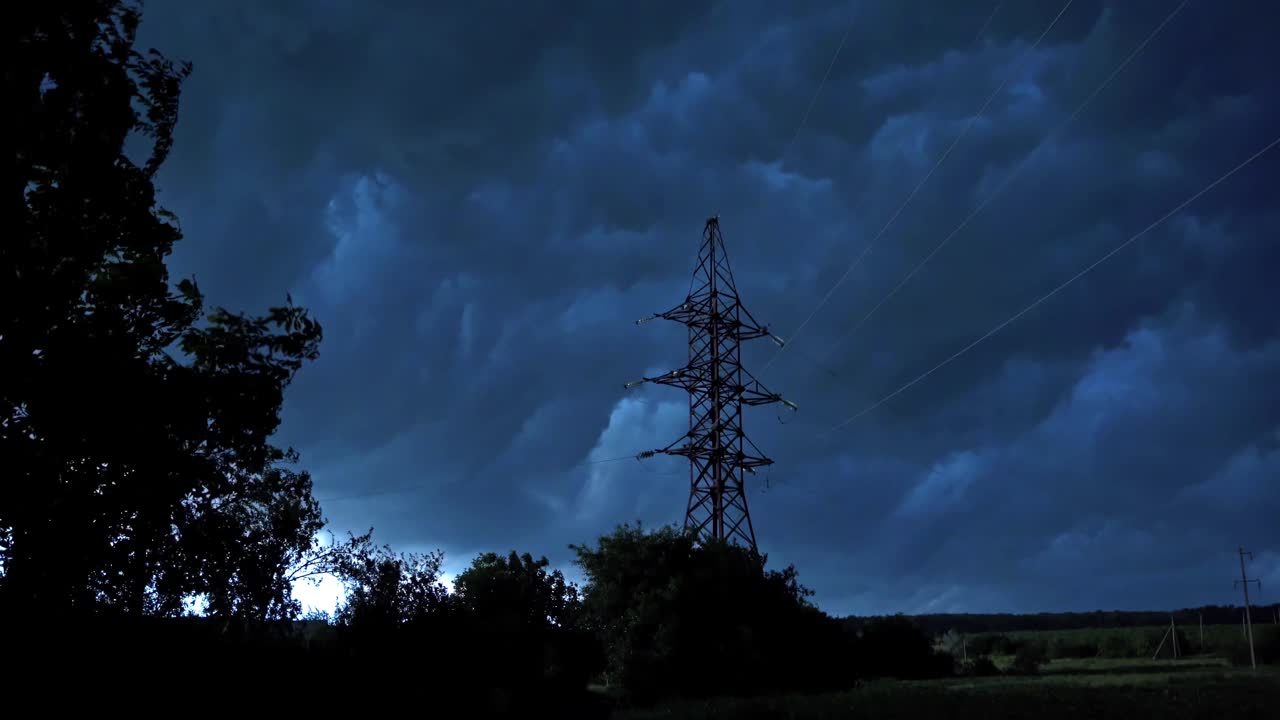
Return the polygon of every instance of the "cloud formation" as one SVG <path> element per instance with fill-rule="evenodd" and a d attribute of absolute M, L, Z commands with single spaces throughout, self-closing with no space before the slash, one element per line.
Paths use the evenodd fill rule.
<path fill-rule="evenodd" d="M 444 548 L 453 569 L 475 552 L 519 548 L 567 562 L 567 548 L 625 521 L 680 522 L 689 480 L 676 461 L 590 463 L 664 445 L 683 431 L 685 399 L 663 387 L 628 396 L 622 382 L 685 362 L 684 328 L 630 322 L 684 298 L 705 217 L 719 213 L 742 298 L 756 317 L 787 337 L 837 288 L 760 379 L 802 405 L 784 425 L 770 408 L 748 413 L 748 432 L 778 463 L 749 496 L 759 542 L 774 562 L 795 563 L 830 612 L 1058 610 L 1230 603 L 1234 547 L 1252 545 L 1264 586 L 1280 583 L 1279 405 L 1267 401 L 1280 376 L 1275 186 L 1280 157 L 1264 157 L 985 343 L 831 436 L 822 432 L 917 377 L 1151 223 L 1269 141 L 1280 125 L 1271 11 L 1254 4 L 1187 3 L 1097 95 L 1092 94 L 1177 6 L 1156 2 L 1073 2 L 1036 46 L 1062 5 L 973 3 L 697 2 L 559 4 L 476 2 L 445 9 L 395 1 L 191 5 L 157 0 L 146 5 L 143 42 L 194 63 L 171 161 L 161 175 L 162 201 L 181 216 L 186 237 L 172 260 L 176 274 L 195 274 L 216 304 L 259 309 L 291 293 L 325 324 L 323 355 L 290 389 L 282 438 L 302 452 L 335 528 L 366 529 L 405 549 Z M 878 303 L 979 206 L 981 210 L 884 305 Z M 746 350 L 748 367 L 763 368 L 776 351 L 763 344 Z M 801 132 L 796 131 L 829 65 L 831 70 Z"/>

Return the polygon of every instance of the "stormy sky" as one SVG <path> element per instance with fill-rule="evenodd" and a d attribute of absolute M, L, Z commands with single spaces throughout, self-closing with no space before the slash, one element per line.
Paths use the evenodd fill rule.
<path fill-rule="evenodd" d="M 443 550 L 454 573 L 481 551 L 529 550 L 567 568 L 570 543 L 591 541 L 620 522 L 680 523 L 688 493 L 687 469 L 673 458 L 600 462 L 667 445 L 687 429 L 687 397 L 671 387 L 623 391 L 623 382 L 686 362 L 684 327 L 632 321 L 684 300 L 706 217 L 718 213 L 744 305 L 790 344 L 782 351 L 762 339 L 746 347 L 744 359 L 766 385 L 799 403 L 798 414 L 748 410 L 747 432 L 777 464 L 756 478 L 748 494 L 759 544 L 773 565 L 795 564 L 821 607 L 833 613 L 1135 609 L 1236 602 L 1237 544 L 1255 550 L 1264 603 L 1280 590 L 1280 148 L 1263 155 L 989 338 L 876 407 L 877 402 L 937 366 L 1170 212 L 1280 136 L 1278 9 L 1261 0 L 1096 0 L 859 2 L 700 0 L 421 3 L 403 0 L 148 1 L 140 42 L 192 63 L 172 157 L 160 178 L 163 203 L 179 215 L 186 236 L 170 262 L 175 277 L 194 274 L 212 304 L 259 311 L 291 294 L 325 325 L 323 353 L 290 387 L 280 440 L 299 449 L 334 530 L 366 530 L 403 551 Z"/>

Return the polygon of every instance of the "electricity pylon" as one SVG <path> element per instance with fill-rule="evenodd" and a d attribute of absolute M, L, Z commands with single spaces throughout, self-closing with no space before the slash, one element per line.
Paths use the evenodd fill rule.
<path fill-rule="evenodd" d="M 768 337 L 782 347 L 783 341 L 753 319 L 739 299 L 716 216 L 707 220 L 689 295 L 676 308 L 636 321 L 638 325 L 661 317 L 688 326 L 689 364 L 655 377 L 647 377 L 625 384 L 627 390 L 646 382 L 677 387 L 689 392 L 689 429 L 685 436 L 664 448 L 641 453 L 641 458 L 662 454 L 686 457 L 690 463 L 690 489 L 684 525 L 702 540 L 711 539 L 738 543 L 758 553 L 745 491 L 745 474 L 773 463 L 747 437 L 742 426 L 742 407 L 781 403 L 795 410 L 795 404 L 766 389 L 741 365 L 740 345 L 743 341 Z"/>

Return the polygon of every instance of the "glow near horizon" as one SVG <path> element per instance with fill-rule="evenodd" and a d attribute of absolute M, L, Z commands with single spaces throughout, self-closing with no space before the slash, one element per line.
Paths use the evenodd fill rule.
<path fill-rule="evenodd" d="M 345 596 L 344 588 L 338 578 L 329 574 L 324 574 L 318 577 L 318 583 L 314 583 L 308 580 L 301 580 L 294 583 L 293 588 L 293 596 L 302 606 L 303 614 L 317 610 L 333 615 Z M 441 581 L 450 593 L 454 592 L 454 573 L 442 572 Z"/>

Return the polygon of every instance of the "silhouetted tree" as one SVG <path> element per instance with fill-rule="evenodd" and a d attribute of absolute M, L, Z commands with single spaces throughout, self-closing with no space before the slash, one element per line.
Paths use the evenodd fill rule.
<path fill-rule="evenodd" d="M 863 677 L 893 677 L 903 679 L 917 679 L 946 676 L 953 671 L 954 659 L 949 653 L 934 650 L 930 637 L 908 617 L 899 615 L 871 619 L 860 629 L 857 645 L 858 674 Z"/>
<path fill-rule="evenodd" d="M 181 85 L 191 68 L 133 48 L 140 14 L 135 3 L 101 0 L 78 3 L 24 3 L 6 15 L 9 38 L 3 90 L 11 130 L 1 136 L 9 156 L 0 208 L 0 455 L 4 464 L 0 493 L 1 597 L 11 614 L 77 609 L 177 615 L 186 597 L 205 593 L 215 613 L 286 617 L 292 612 L 286 578 L 291 562 L 308 547 L 321 519 L 308 474 L 288 468 L 297 458 L 269 442 L 279 422 L 283 391 L 302 363 L 317 356 L 321 328 L 291 301 L 259 318 L 205 308 L 193 280 L 170 285 L 165 259 L 181 235 L 174 217 L 156 205 L 153 180 L 171 147 Z M 149 140 L 148 151 L 137 162 L 124 151 L 129 138 Z"/>
<path fill-rule="evenodd" d="M 1037 674 L 1041 666 L 1049 661 L 1046 643 L 1037 639 L 1030 639 L 1020 643 L 1017 648 L 1013 663 L 1010 668 L 1014 672 L 1021 674 Z"/>
<path fill-rule="evenodd" d="M 372 530 L 363 535 L 349 537 L 332 559 L 331 571 L 343 581 L 346 591 L 346 602 L 336 611 L 335 622 L 356 632 L 352 635 L 362 642 L 381 641 L 407 625 L 430 622 L 443 617 L 451 608 L 449 593 L 441 578 L 443 554 L 439 552 L 412 554 L 396 554 L 389 547 L 373 545 Z"/>
<path fill-rule="evenodd" d="M 566 581 L 560 570 L 549 570 L 549 560 L 511 551 L 506 557 L 495 553 L 481 554 L 454 580 L 455 600 L 466 633 L 460 653 L 480 672 L 486 673 L 493 685 L 521 698 L 521 705 L 540 695 L 582 694 L 592 674 L 602 669 L 602 659 L 592 636 L 581 628 L 582 602 L 577 587 Z"/>
<path fill-rule="evenodd" d="M 489 627 L 497 629 L 513 629 L 563 627 L 575 624 L 581 611 L 581 600 L 577 587 L 567 582 L 560 570 L 548 571 L 549 561 L 544 557 L 535 560 L 527 553 L 520 555 L 513 551 L 505 557 L 495 553 L 485 553 L 475 558 L 470 566 L 455 579 L 454 585 L 461 607 Z"/>
<path fill-rule="evenodd" d="M 950 629 L 939 639 L 939 644 L 943 650 L 955 656 L 960 656 L 967 652 L 967 641 L 963 634 L 954 629 Z"/>
<path fill-rule="evenodd" d="M 597 632 L 605 648 L 610 680 L 618 682 L 634 701 L 643 702 L 667 695 L 745 694 L 773 690 L 807 690 L 852 683 L 848 638 L 838 624 L 805 601 L 810 592 L 799 584 L 794 567 L 766 572 L 764 560 L 739 547 L 720 543 L 695 544 L 693 537 L 670 527 L 647 533 L 638 527 L 623 526 L 601 539 L 598 547 L 573 546 L 588 580 L 584 603 L 585 621 Z"/>
<path fill-rule="evenodd" d="M 597 656 L 590 636 L 578 628 L 582 602 L 578 591 L 559 571 L 549 570 L 547 560 L 513 552 L 505 556 L 492 553 L 481 554 L 454 580 L 455 592 L 449 593 L 441 580 L 442 555 L 438 552 L 418 555 L 397 554 L 388 547 L 373 545 L 371 532 L 329 547 L 321 564 L 342 578 L 348 597 L 335 616 L 338 642 L 361 676 L 381 683 L 390 678 L 407 678 L 448 688 L 486 716 L 505 711 L 557 708 L 582 702 Z"/>
<path fill-rule="evenodd" d="M 985 656 L 971 656 L 967 659 L 957 663 L 957 670 L 959 674 L 972 677 L 988 677 L 1001 674 L 999 669 L 989 657 Z"/>

